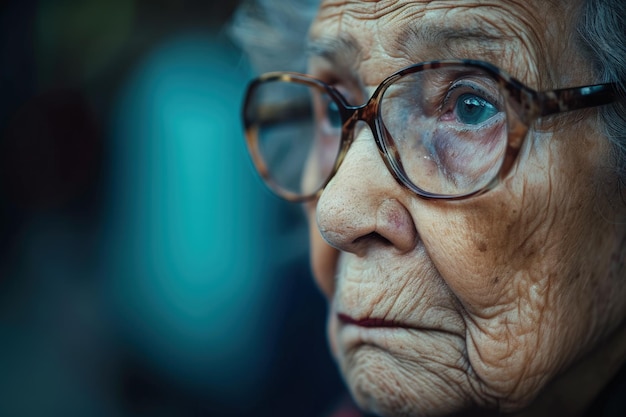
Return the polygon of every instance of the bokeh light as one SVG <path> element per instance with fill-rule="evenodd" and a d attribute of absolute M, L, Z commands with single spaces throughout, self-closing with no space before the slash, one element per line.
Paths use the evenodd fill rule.
<path fill-rule="evenodd" d="M 244 54 L 233 45 L 225 30 L 237 1 L 211 2 L 200 0 L 11 0 L 0 11 L 0 188 L 0 416 L 40 417 L 45 416 L 279 417 L 320 415 L 344 391 L 326 347 L 324 324 L 325 304 L 311 280 L 307 258 L 307 241 L 301 206 L 284 204 L 267 192 L 248 161 L 239 116 L 243 91 L 252 74 Z"/>
<path fill-rule="evenodd" d="M 122 322 L 127 337 L 163 370 L 185 380 L 204 381 L 223 395 L 237 396 L 263 373 L 260 366 L 268 362 L 268 325 L 276 321 L 275 311 L 267 308 L 271 289 L 272 245 L 271 239 L 276 207 L 259 186 L 247 166 L 238 111 L 247 74 L 235 52 L 217 43 L 206 33 L 171 40 L 150 53 L 127 82 L 115 113 L 114 154 L 117 158 L 114 181 L 109 192 L 111 207 L 110 248 L 115 250 L 112 274 Z M 252 389 L 244 395 L 254 395 Z"/>

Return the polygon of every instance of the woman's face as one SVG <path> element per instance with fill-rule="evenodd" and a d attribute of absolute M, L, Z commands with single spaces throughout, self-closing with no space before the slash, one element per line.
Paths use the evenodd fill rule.
<path fill-rule="evenodd" d="M 312 238 L 312 263 L 317 282 L 329 301 L 329 334 L 331 347 L 350 390 L 361 407 L 382 415 L 441 414 L 479 406 L 510 411 L 527 405 L 551 380 L 608 335 L 623 316 L 623 226 L 618 226 L 618 206 L 607 142 L 600 134 L 592 111 L 558 116 L 531 131 L 511 173 L 505 181 L 483 196 L 456 202 L 422 200 L 398 184 L 388 171 L 367 127 L 360 129 L 340 169 L 316 202 L 307 206 Z M 589 70 L 578 55 L 570 34 L 575 18 L 574 3 L 567 2 L 568 11 L 547 1 L 352 1 L 325 0 L 311 29 L 312 54 L 309 72 L 340 89 L 356 105 L 364 102 L 377 84 L 393 71 L 416 62 L 452 58 L 480 59 L 495 64 L 537 90 L 594 83 Z"/>

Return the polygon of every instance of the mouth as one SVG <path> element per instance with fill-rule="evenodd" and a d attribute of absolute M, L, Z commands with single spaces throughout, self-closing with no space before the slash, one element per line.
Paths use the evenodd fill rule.
<path fill-rule="evenodd" d="M 405 327 L 400 323 L 379 318 L 374 318 L 368 317 L 360 319 L 357 319 L 343 313 L 339 313 L 338 318 L 341 323 L 345 325 L 353 325 L 366 328 L 384 328 L 401 327 Z"/>

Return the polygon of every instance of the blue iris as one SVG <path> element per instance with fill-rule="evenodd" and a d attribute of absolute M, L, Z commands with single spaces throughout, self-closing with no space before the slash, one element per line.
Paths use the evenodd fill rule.
<path fill-rule="evenodd" d="M 458 97 L 455 110 L 459 121 L 465 124 L 474 125 L 482 123 L 497 114 L 498 112 L 497 108 L 488 101 L 474 94 L 466 93 Z"/>
<path fill-rule="evenodd" d="M 327 115 L 329 122 L 330 126 L 334 128 L 340 128 L 342 125 L 342 119 L 340 111 L 338 106 L 335 102 L 331 100 L 328 104 L 327 109 Z"/>

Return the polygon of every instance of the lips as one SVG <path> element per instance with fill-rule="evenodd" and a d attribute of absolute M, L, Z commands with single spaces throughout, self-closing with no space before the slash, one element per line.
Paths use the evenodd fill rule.
<path fill-rule="evenodd" d="M 344 324 L 355 325 L 361 327 L 371 328 L 398 327 L 403 327 L 401 324 L 396 322 L 378 318 L 371 318 L 369 317 L 360 319 L 356 319 L 343 313 L 338 314 L 339 321 Z"/>

